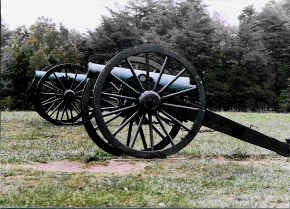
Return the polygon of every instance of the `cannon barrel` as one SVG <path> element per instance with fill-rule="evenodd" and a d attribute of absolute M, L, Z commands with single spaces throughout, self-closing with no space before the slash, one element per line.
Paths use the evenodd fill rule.
<path fill-rule="evenodd" d="M 78 74 L 76 75 L 72 73 L 67 73 L 67 75 L 64 73 L 56 72 L 56 73 L 49 76 L 49 79 L 54 80 L 55 80 L 57 75 L 58 78 L 67 76 L 73 79 L 75 79 L 76 82 L 80 82 L 84 80 L 88 77 L 94 77 L 96 78 L 105 67 L 105 65 L 97 64 L 93 63 L 89 63 L 88 66 L 88 73 L 86 74 Z M 168 89 L 173 90 L 182 90 L 187 89 L 193 87 L 193 85 L 190 85 L 190 81 L 189 77 L 179 77 L 178 79 L 171 84 L 168 88 Z M 127 80 L 131 78 L 133 76 L 130 69 L 118 67 L 116 67 L 112 70 L 112 74 L 123 80 Z M 160 86 L 164 86 L 172 80 L 173 80 L 175 76 L 166 74 L 163 74 L 159 82 Z M 37 70 L 39 71 L 35 71 L 35 79 L 38 80 L 45 75 L 46 71 L 41 71 Z M 150 72 L 150 78 L 152 78 L 155 83 L 158 79 L 160 73 L 156 73 Z M 142 74 L 146 75 L 146 72 L 141 70 L 135 70 L 136 75 L 138 76 Z"/>

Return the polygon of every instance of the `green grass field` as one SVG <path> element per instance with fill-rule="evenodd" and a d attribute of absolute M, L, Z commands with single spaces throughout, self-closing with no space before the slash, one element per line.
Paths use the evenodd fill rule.
<path fill-rule="evenodd" d="M 120 206 L 157 207 L 279 207 L 290 208 L 290 160 L 269 151 L 232 138 L 217 132 L 200 133 L 191 144 L 174 156 L 161 160 L 136 160 L 132 158 L 117 158 L 102 151 L 91 141 L 83 127 L 57 127 L 45 121 L 34 112 L 1 112 L 0 168 L 0 207 L 116 207 Z M 255 129 L 274 137 L 282 139 L 290 135 L 290 114 L 263 113 L 246 113 L 220 112 L 224 115 L 247 126 L 253 124 Z M 96 165 L 105 165 L 112 160 L 116 161 L 134 163 L 146 163 L 145 169 L 121 175 L 117 173 L 113 174 L 98 172 L 74 172 L 44 171 L 33 169 L 26 165 L 48 164 L 52 162 L 67 161 L 82 163 L 85 167 Z"/>

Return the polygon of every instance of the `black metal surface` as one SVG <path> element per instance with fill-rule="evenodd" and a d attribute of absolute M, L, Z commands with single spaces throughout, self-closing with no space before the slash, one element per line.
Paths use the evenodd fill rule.
<path fill-rule="evenodd" d="M 289 157 L 290 153 L 290 148 L 289 144 L 280 141 L 271 137 L 265 135 L 257 131 L 236 122 L 222 116 L 211 111 L 207 110 L 203 121 L 202 124 L 207 127 L 223 133 L 239 139 L 247 142 L 273 151 L 280 155 L 287 157 Z"/>

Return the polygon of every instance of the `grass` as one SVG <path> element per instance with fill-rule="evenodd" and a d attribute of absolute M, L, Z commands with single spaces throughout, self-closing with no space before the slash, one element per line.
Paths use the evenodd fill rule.
<path fill-rule="evenodd" d="M 145 161 L 149 164 L 144 171 L 127 175 L 107 175 L 82 172 L 78 173 L 44 172 L 25 168 L 21 165 L 33 162 L 46 162 L 62 160 L 76 161 L 86 163 L 98 163 L 117 158 L 102 151 L 90 140 L 82 126 L 74 127 L 56 127 L 45 121 L 33 112 L 2 112 L 2 120 L 0 150 L 0 207 L 116 207 L 120 206 L 157 207 L 285 207 L 289 208 L 290 196 L 289 192 L 290 184 L 290 163 L 289 159 L 281 157 L 272 152 L 232 138 L 217 132 L 200 133 L 193 142 L 174 157 L 179 157 L 178 160 L 170 159 Z M 254 128 L 271 136 L 282 139 L 289 135 L 290 114 L 262 113 L 238 113 L 222 112 L 221 114 L 249 126 L 254 123 Z"/>
<path fill-rule="evenodd" d="M 46 162 L 54 160 L 79 160 L 84 162 L 89 159 L 96 156 L 106 156 L 106 160 L 110 156 L 99 149 L 90 139 L 82 126 L 77 126 L 73 127 L 67 126 L 59 126 L 57 127 L 44 120 L 34 112 L 4 112 L 2 115 L 2 137 L 0 143 L 0 163 L 19 163 L 32 161 L 35 162 Z"/>

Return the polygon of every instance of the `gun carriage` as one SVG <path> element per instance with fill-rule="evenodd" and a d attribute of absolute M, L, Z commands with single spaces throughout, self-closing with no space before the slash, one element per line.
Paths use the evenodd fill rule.
<path fill-rule="evenodd" d="M 257 131 L 210 111 L 206 106 L 205 91 L 201 80 L 193 66 L 184 58 L 168 49 L 153 45 L 143 45 L 124 50 L 115 56 L 105 65 L 89 63 L 87 69 L 77 65 L 69 64 L 58 65 L 45 72 L 36 70 L 35 77 L 38 81 L 37 88 L 37 99 L 36 106 L 41 116 L 57 125 L 76 124 L 83 123 L 91 139 L 101 148 L 114 155 L 129 155 L 141 158 L 164 158 L 169 155 L 176 153 L 192 141 L 202 126 L 210 128 L 247 142 L 273 151 L 283 156 L 289 156 L 290 152 L 289 142 L 284 142 L 265 135 Z"/>

